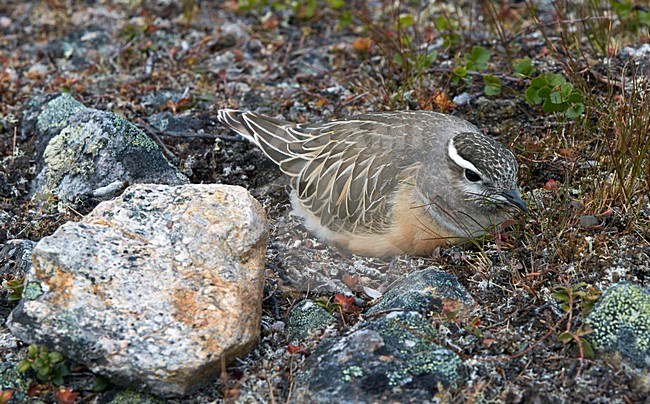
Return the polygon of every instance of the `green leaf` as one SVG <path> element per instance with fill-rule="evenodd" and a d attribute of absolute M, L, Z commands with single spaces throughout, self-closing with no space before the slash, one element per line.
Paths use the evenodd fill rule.
<path fill-rule="evenodd" d="M 584 338 L 580 338 L 580 339 L 582 346 L 583 353 L 585 358 L 589 359 L 593 359 L 595 358 L 595 354 L 592 346 L 590 342 Z"/>
<path fill-rule="evenodd" d="M 433 62 L 437 56 L 437 51 L 436 53 L 435 51 L 430 54 L 424 54 L 419 56 L 417 60 L 417 66 L 418 70 L 426 69 L 426 68 L 430 67 Z"/>
<path fill-rule="evenodd" d="M 70 373 L 70 371 L 67 365 L 63 363 L 60 364 L 56 366 L 56 373 L 64 377 L 69 375 Z"/>
<path fill-rule="evenodd" d="M 573 335 L 571 333 L 565 332 L 558 336 L 558 340 L 564 343 L 568 343 L 569 342 L 573 339 Z"/>
<path fill-rule="evenodd" d="M 47 366 L 46 362 L 41 358 L 36 358 L 33 363 L 33 367 L 36 369 L 40 369 L 39 370 Z"/>
<path fill-rule="evenodd" d="M 352 14 L 348 11 L 343 11 L 339 19 L 338 23 L 341 28 L 344 28 L 349 26 L 352 22 Z"/>
<path fill-rule="evenodd" d="M 575 90 L 571 92 L 567 98 L 567 101 L 571 103 L 582 103 L 583 101 L 583 95 L 577 90 Z"/>
<path fill-rule="evenodd" d="M 98 392 L 102 392 L 106 390 L 111 386 L 111 382 L 106 378 L 100 375 L 96 375 L 93 381 L 92 388 L 93 391 Z"/>
<path fill-rule="evenodd" d="M 59 386 L 63 385 L 64 381 L 62 376 L 58 375 L 55 376 L 51 379 L 53 380 L 51 380 L 54 385 Z"/>
<path fill-rule="evenodd" d="M 35 344 L 31 344 L 28 348 L 28 355 L 30 358 L 34 358 L 38 355 L 39 351 L 39 347 L 36 345 Z"/>
<path fill-rule="evenodd" d="M 275 10 L 276 10 L 280 11 L 285 10 L 288 8 L 288 4 L 280 1 L 274 1 L 271 6 Z"/>
<path fill-rule="evenodd" d="M 237 3 L 237 9 L 243 11 L 247 11 L 251 9 L 252 7 L 251 1 L 249 0 L 238 0 Z"/>
<path fill-rule="evenodd" d="M 565 83 L 566 83 L 566 79 L 561 75 L 559 74 L 549 73 L 545 76 L 547 76 L 547 80 L 550 86 L 560 86 Z"/>
<path fill-rule="evenodd" d="M 551 296 L 557 300 L 567 302 L 570 300 L 568 295 L 566 292 L 562 291 L 554 293 Z"/>
<path fill-rule="evenodd" d="M 516 59 L 513 65 L 513 68 L 515 72 L 515 76 L 520 77 L 531 77 L 535 70 L 532 64 L 532 60 L 528 56 L 522 59 Z"/>
<path fill-rule="evenodd" d="M 456 76 L 463 78 L 467 76 L 467 70 L 466 68 L 462 66 L 458 66 L 453 70 L 453 74 Z"/>
<path fill-rule="evenodd" d="M 650 26 L 650 12 L 639 10 L 638 13 L 638 18 L 641 25 Z"/>
<path fill-rule="evenodd" d="M 25 372 L 31 368 L 31 362 L 25 359 L 26 360 L 21 360 L 16 366 L 17 371 L 23 373 L 21 372 Z"/>
<path fill-rule="evenodd" d="M 472 49 L 470 61 L 474 63 L 477 69 L 482 70 L 487 67 L 487 62 L 489 61 L 490 57 L 489 51 L 483 47 L 479 46 L 474 46 Z"/>
<path fill-rule="evenodd" d="M 562 103 L 554 103 L 549 99 L 551 98 L 547 98 L 542 105 L 542 110 L 545 112 L 558 112 L 567 110 L 568 104 L 564 102 Z"/>
<path fill-rule="evenodd" d="M 500 95 L 502 86 L 501 80 L 493 75 L 486 75 L 484 78 L 485 88 L 484 90 L 486 95 L 491 96 Z"/>
<path fill-rule="evenodd" d="M 49 367 L 44 367 L 46 368 L 42 368 L 38 369 L 37 374 L 37 378 L 40 380 L 47 380 L 48 376 L 49 375 L 51 370 Z"/>
<path fill-rule="evenodd" d="M 565 98 L 566 99 L 571 93 L 573 88 L 572 84 L 568 83 L 567 83 L 560 85 L 560 91 L 564 99 Z"/>
<path fill-rule="evenodd" d="M 559 104 L 563 102 L 563 98 L 562 95 L 560 91 L 553 91 L 548 98 L 553 104 Z"/>
<path fill-rule="evenodd" d="M 537 105 L 542 102 L 542 100 L 538 95 L 538 89 L 531 86 L 529 87 L 528 87 L 525 93 L 525 97 L 526 99 L 530 104 Z"/>
<path fill-rule="evenodd" d="M 442 16 L 439 16 L 441 17 L 437 17 L 434 21 L 434 25 L 435 27 L 438 31 L 447 30 L 451 28 L 452 28 L 450 24 L 448 19 Z"/>
<path fill-rule="evenodd" d="M 530 86 L 538 89 L 543 87 L 547 86 L 548 82 L 546 78 L 543 76 L 539 76 L 532 79 L 531 82 Z"/>
<path fill-rule="evenodd" d="M 58 352 L 52 352 L 48 354 L 48 358 L 50 362 L 50 363 L 55 364 L 60 362 L 64 360 L 64 358 L 62 354 Z"/>
<path fill-rule="evenodd" d="M 408 14 L 401 14 L 398 19 L 398 28 L 401 29 L 406 29 L 410 27 L 414 24 L 414 18 L 412 15 Z"/>
<path fill-rule="evenodd" d="M 453 70 L 452 75 L 452 81 L 456 84 L 457 84 L 462 80 L 466 80 L 467 76 L 467 72 L 466 68 L 462 66 L 458 66 Z"/>
<path fill-rule="evenodd" d="M 345 5 L 345 0 L 328 0 L 328 3 L 329 7 L 335 10 L 337 10 L 344 7 Z"/>
<path fill-rule="evenodd" d="M 618 14 L 621 19 L 628 19 L 629 16 L 632 10 L 632 2 L 629 0 L 620 0 L 618 1 L 610 1 L 610 5 L 614 11 Z"/>
<path fill-rule="evenodd" d="M 585 109 L 583 103 L 573 104 L 570 108 L 568 108 L 566 112 L 566 116 L 570 118 L 576 118 L 580 116 L 581 116 Z"/>
<path fill-rule="evenodd" d="M 538 96 L 543 99 L 548 99 L 551 93 L 551 89 L 548 87 L 547 86 L 540 88 L 538 91 Z"/>

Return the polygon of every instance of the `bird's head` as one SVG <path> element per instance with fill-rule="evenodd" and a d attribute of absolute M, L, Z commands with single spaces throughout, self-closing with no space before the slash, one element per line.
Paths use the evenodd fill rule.
<path fill-rule="evenodd" d="M 448 163 L 452 173 L 451 178 L 455 187 L 463 192 L 463 200 L 470 204 L 488 212 L 492 212 L 513 207 L 525 212 L 527 208 L 526 203 L 521 199 L 521 195 L 516 183 L 518 164 L 513 154 L 496 140 L 476 132 L 462 132 L 451 138 L 447 145 Z"/>

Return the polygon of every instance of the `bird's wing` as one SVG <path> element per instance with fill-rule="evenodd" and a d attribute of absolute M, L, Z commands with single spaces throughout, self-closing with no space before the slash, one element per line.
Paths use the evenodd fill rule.
<path fill-rule="evenodd" d="M 413 133 L 396 131 L 389 125 L 361 119 L 350 119 L 318 124 L 298 125 L 288 129 L 292 137 L 298 140 L 289 143 L 288 151 L 293 155 L 279 163 L 282 171 L 290 175 L 297 197 L 305 207 L 320 219 L 321 225 L 336 231 L 342 230 L 357 233 L 387 231 L 391 200 L 399 184 L 414 181 L 415 170 L 411 169 L 419 164 L 416 154 L 405 152 L 413 142 Z"/>

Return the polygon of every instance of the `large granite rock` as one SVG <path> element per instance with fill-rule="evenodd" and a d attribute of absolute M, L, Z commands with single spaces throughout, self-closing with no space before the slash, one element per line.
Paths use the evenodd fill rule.
<path fill-rule="evenodd" d="M 143 183 L 152 183 L 177 185 L 189 183 L 187 178 L 168 162 L 154 141 L 132 124 L 116 114 L 86 107 L 74 99 L 71 95 L 64 93 L 57 97 L 49 100 L 36 99 L 32 101 L 32 108 L 26 113 L 24 130 L 35 134 L 37 138 L 38 168 L 39 172 L 34 182 L 33 194 L 52 194 L 68 202 L 75 202 L 91 198 L 106 199 L 120 193 L 128 184 Z"/>
<path fill-rule="evenodd" d="M 7 322 L 13 334 L 26 342 L 40 344 L 84 364 L 118 384 L 164 396 L 181 395 L 219 375 L 222 358 L 229 360 L 248 351 L 258 339 L 264 278 L 264 262 L 267 237 L 267 224 L 261 207 L 244 188 L 221 185 L 190 185 L 173 187 L 161 185 L 135 185 L 128 188 L 119 199 L 102 203 L 80 222 L 67 222 L 52 235 L 41 240 L 32 251 L 33 267 L 28 274 L 23 298 Z"/>

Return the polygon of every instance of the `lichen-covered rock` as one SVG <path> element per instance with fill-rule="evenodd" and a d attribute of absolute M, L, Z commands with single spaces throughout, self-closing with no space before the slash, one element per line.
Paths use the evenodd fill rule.
<path fill-rule="evenodd" d="M 140 404 L 164 404 L 165 401 L 161 400 L 156 397 L 149 394 L 136 391 L 128 389 L 124 390 L 119 390 L 113 394 L 109 394 L 109 397 L 105 400 L 110 404 L 131 404 L 135 403 Z"/>
<path fill-rule="evenodd" d="M 128 184 L 141 183 L 153 183 L 173 185 L 187 184 L 188 180 L 174 167 L 170 165 L 154 141 L 132 124 L 116 114 L 85 107 L 69 94 L 65 93 L 40 105 L 36 100 L 32 109 L 27 114 L 26 130 L 35 132 L 38 138 L 37 149 L 40 153 L 38 166 L 40 170 L 35 180 L 33 188 L 34 194 L 53 194 L 69 202 L 75 202 L 91 197 L 104 199 L 122 191 Z"/>
<path fill-rule="evenodd" d="M 601 297 L 586 319 L 593 331 L 587 337 L 597 351 L 612 353 L 616 352 L 636 366 L 650 369 L 650 292 L 642 287 L 629 283 L 619 283 L 609 287 Z"/>
<path fill-rule="evenodd" d="M 432 342 L 437 332 L 423 316 L 415 312 L 394 312 L 368 322 L 360 323 L 356 330 L 344 337 L 326 339 L 306 361 L 303 372 L 298 376 L 299 387 L 295 396 L 295 402 L 310 402 L 369 403 L 389 401 L 418 402 L 431 401 L 440 386 L 456 388 L 464 376 L 464 368 L 461 359 L 453 352 Z"/>
<path fill-rule="evenodd" d="M 9 240 L 0 250 L 0 275 L 12 274 L 14 278 L 18 278 L 26 274 L 31 267 L 31 262 L 30 258 L 32 250 L 36 243 L 32 241 L 23 239 L 16 239 L 14 240 Z"/>
<path fill-rule="evenodd" d="M 24 373 L 19 372 L 16 368 L 17 363 L 9 362 L 0 363 L 0 391 L 11 390 L 13 391 L 12 402 L 28 402 L 29 400 L 27 393 L 30 385 L 32 384 L 33 380 Z"/>
<path fill-rule="evenodd" d="M 413 272 L 401 280 L 384 295 L 379 303 L 368 310 L 368 315 L 391 309 L 399 309 L 405 311 L 417 311 L 426 310 L 438 312 L 442 310 L 443 305 L 446 301 L 453 300 L 465 306 L 473 306 L 473 300 L 470 294 L 462 287 L 454 276 L 434 267 Z"/>
<path fill-rule="evenodd" d="M 8 325 L 14 335 L 27 342 L 40 344 L 86 365 L 93 371 L 107 377 L 115 383 L 165 396 L 181 395 L 219 374 L 222 356 L 227 360 L 247 352 L 259 337 L 267 226 L 262 208 L 244 188 L 221 185 L 188 185 L 175 187 L 160 185 L 135 185 L 128 188 L 119 199 L 102 203 L 80 222 L 63 224 L 52 236 L 41 239 L 32 252 L 33 267 L 29 272 L 23 298 L 8 320 Z"/>
<path fill-rule="evenodd" d="M 336 322 L 336 318 L 324 309 L 316 304 L 312 300 L 305 299 L 292 308 L 287 321 L 287 331 L 288 339 L 291 343 L 303 341 L 311 335 L 326 328 L 330 325 Z"/>

